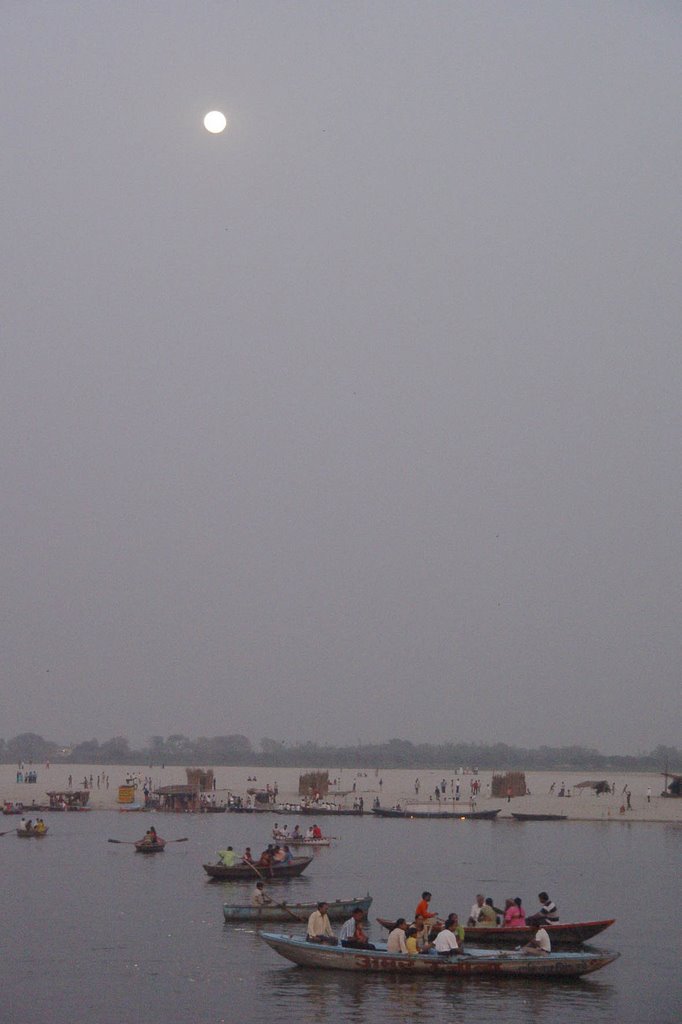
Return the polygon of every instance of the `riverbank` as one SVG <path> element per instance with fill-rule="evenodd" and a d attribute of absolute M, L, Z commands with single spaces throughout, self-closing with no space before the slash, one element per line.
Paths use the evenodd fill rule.
<path fill-rule="evenodd" d="M 362 796 L 366 813 L 378 797 L 383 807 L 399 805 L 404 809 L 425 810 L 470 810 L 471 782 L 479 782 L 480 789 L 475 798 L 477 811 L 500 808 L 499 820 L 510 817 L 512 813 L 566 815 L 568 820 L 633 821 L 657 823 L 682 823 L 682 799 L 661 797 L 665 780 L 660 773 L 616 773 L 606 777 L 588 772 L 526 772 L 528 795 L 511 799 L 490 797 L 492 771 L 482 771 L 476 774 L 466 771 L 383 769 L 329 769 L 329 776 L 333 783 L 327 798 L 339 806 L 350 808 L 355 800 Z M 152 791 L 161 786 L 187 783 L 186 769 L 181 766 L 148 766 L 41 764 L 23 766 L 37 773 L 36 783 L 17 783 L 18 765 L 0 765 L 0 801 L 21 801 L 26 806 L 48 803 L 46 792 L 83 789 L 86 779 L 90 793 L 89 806 L 95 810 L 119 809 L 118 788 L 132 778 L 137 782 L 140 802 L 145 779 L 150 780 Z M 279 803 L 298 803 L 298 780 L 307 769 L 218 766 L 214 768 L 216 801 L 227 801 L 228 793 L 246 798 L 248 789 L 277 788 Z M 577 788 L 581 781 L 604 779 L 615 789 L 611 794 L 598 795 L 590 788 Z M 630 794 L 630 807 L 627 806 L 627 790 Z M 440 801 L 434 796 L 438 785 Z M 445 781 L 445 795 L 439 792 Z M 455 799 L 459 781 L 459 800 Z"/>

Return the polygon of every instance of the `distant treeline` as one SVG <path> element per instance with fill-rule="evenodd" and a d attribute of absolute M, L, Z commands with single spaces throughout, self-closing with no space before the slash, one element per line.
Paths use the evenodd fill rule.
<path fill-rule="evenodd" d="M 660 746 L 645 755 L 605 755 L 583 746 L 523 748 L 499 744 L 484 745 L 463 743 L 441 744 L 414 744 L 408 740 L 396 739 L 383 743 L 342 746 L 319 745 L 311 742 L 294 745 L 264 737 L 256 749 L 247 737 L 237 734 L 192 740 L 181 734 L 151 737 L 146 746 L 134 750 L 126 737 L 116 736 L 102 743 L 95 739 L 66 747 L 33 733 L 25 733 L 6 741 L 0 739 L 0 763 L 49 761 L 74 764 L 233 765 L 272 767 L 367 767 L 421 769 L 431 768 L 456 770 L 461 767 L 488 769 L 631 771 L 682 771 L 682 750 L 672 747 Z"/>

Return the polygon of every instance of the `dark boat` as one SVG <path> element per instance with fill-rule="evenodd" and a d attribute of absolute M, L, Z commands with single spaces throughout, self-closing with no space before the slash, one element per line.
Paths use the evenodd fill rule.
<path fill-rule="evenodd" d="M 481 811 L 421 811 L 405 809 L 395 809 L 373 808 L 373 814 L 379 817 L 392 818 L 427 819 L 474 820 L 494 820 L 499 813 L 501 809 L 497 809 Z"/>
<path fill-rule="evenodd" d="M 30 837 L 40 838 L 46 835 L 48 830 L 47 827 L 39 831 L 32 827 L 33 828 L 27 829 L 17 828 L 16 831 L 17 836 L 21 838 L 32 838 Z"/>
<path fill-rule="evenodd" d="M 135 851 L 144 854 L 153 854 L 163 852 L 165 848 L 166 841 L 158 836 L 155 842 L 149 842 L 144 839 L 135 842 Z"/>
<path fill-rule="evenodd" d="M 526 813 L 516 812 L 512 812 L 511 817 L 518 821 L 552 821 L 567 820 L 568 815 L 556 814 Z"/>
<path fill-rule="evenodd" d="M 252 881 L 258 878 L 267 882 L 276 879 L 295 877 L 301 874 L 314 858 L 310 857 L 295 857 L 288 863 L 277 863 L 267 867 L 242 863 L 230 866 L 218 864 L 203 864 L 204 869 L 211 878 L 217 880 L 241 881 L 248 880 Z"/>
<path fill-rule="evenodd" d="M 276 921 L 291 924 L 292 919 L 297 919 L 305 925 L 310 914 L 317 909 L 317 903 L 287 903 L 283 902 L 268 905 L 256 906 L 249 904 L 223 904 L 223 910 L 225 921 L 252 922 L 267 922 Z M 344 920 L 349 917 L 355 907 L 360 907 L 366 915 L 372 902 L 372 897 L 368 894 L 367 896 L 345 900 L 336 900 L 329 903 L 327 913 L 330 920 Z"/>
<path fill-rule="evenodd" d="M 502 946 L 518 946 L 524 944 L 534 937 L 537 928 L 529 927 L 480 926 L 476 927 L 464 927 L 465 942 L 495 947 Z M 549 935 L 552 946 L 577 946 L 587 942 L 613 924 L 615 919 L 603 919 L 605 920 L 571 923 L 546 924 L 544 926 Z M 391 919 L 377 918 L 377 922 L 390 931 L 396 922 Z"/>

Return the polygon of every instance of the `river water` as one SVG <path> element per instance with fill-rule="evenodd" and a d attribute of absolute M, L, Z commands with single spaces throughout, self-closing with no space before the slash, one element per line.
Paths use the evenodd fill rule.
<path fill-rule="evenodd" d="M 223 924 L 222 903 L 248 900 L 252 885 L 209 883 L 201 867 L 223 846 L 262 848 L 270 839 L 273 815 L 171 816 L 96 812 L 46 815 L 50 834 L 43 840 L 0 839 L 5 885 L 0 972 L 0 1019 L 7 1024 L 67 1021 L 71 1024 L 124 1024 L 142 1019 L 151 1024 L 218 1024 L 225 1021 L 327 1020 L 357 1022 L 436 1021 L 512 1024 L 531 1021 L 677 1024 L 682 1017 L 679 928 L 682 917 L 681 885 L 682 828 L 670 825 L 583 822 L 535 823 L 395 820 L 326 818 L 322 824 L 340 840 L 331 849 L 318 851 L 303 877 L 271 886 L 274 897 L 291 901 L 374 895 L 370 916 L 410 916 L 424 887 L 433 893 L 432 909 L 465 917 L 477 891 L 486 892 L 499 906 L 507 896 L 521 896 L 528 911 L 535 908 L 537 891 L 547 889 L 559 906 L 563 921 L 617 917 L 616 925 L 595 940 L 595 945 L 621 951 L 621 958 L 601 972 L 576 982 L 479 981 L 438 978 L 396 978 L 307 971 L 288 964 L 265 946 L 252 929 Z M 106 838 L 137 839 L 152 821 L 165 838 L 190 838 L 155 857 L 137 856 L 131 846 L 108 844 Z M 10 828 L 18 819 L 3 817 L 2 829 Z"/>

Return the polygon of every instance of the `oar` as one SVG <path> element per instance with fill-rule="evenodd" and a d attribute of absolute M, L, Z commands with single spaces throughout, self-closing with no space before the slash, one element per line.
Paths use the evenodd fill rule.
<path fill-rule="evenodd" d="M 269 897 L 266 897 L 271 905 L 278 907 L 283 910 L 287 913 L 295 920 L 300 923 L 307 923 L 307 919 L 299 916 L 295 914 L 289 909 L 285 903 L 281 903 L 274 900 Z"/>
<path fill-rule="evenodd" d="M 248 861 L 243 862 L 249 865 L 255 872 L 259 878 L 259 879 L 264 880 L 264 876 L 253 863 L 254 862 Z"/>
<path fill-rule="evenodd" d="M 0 832 L 0 836 L 4 836 L 8 834 L 12 833 L 16 831 L 16 829 L 11 829 L 6 831 Z"/>

